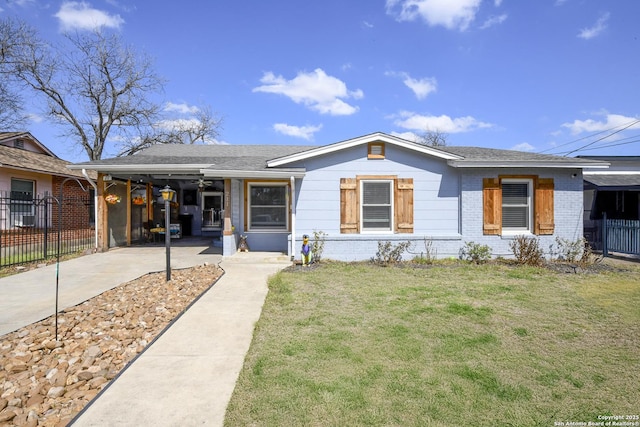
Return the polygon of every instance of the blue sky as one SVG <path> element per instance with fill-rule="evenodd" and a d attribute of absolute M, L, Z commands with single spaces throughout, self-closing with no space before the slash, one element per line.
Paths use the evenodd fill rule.
<path fill-rule="evenodd" d="M 232 144 L 272 144 L 323 145 L 379 131 L 410 138 L 429 129 L 448 134 L 447 145 L 467 145 L 567 155 L 640 155 L 640 0 L 341 0 L 305 1 L 286 0 L 136 1 L 112 0 L 70 1 L 0 0 L 0 17 L 17 16 L 39 29 L 43 38 L 55 42 L 64 31 L 88 30 L 101 25 L 121 33 L 123 40 L 154 58 L 156 71 L 167 80 L 162 102 L 175 119 L 187 118 L 194 109 L 206 104 L 225 118 L 218 142 Z M 70 161 L 86 161 L 85 153 L 58 136 L 58 129 L 40 119 L 36 110 L 28 129 L 59 156 Z"/>

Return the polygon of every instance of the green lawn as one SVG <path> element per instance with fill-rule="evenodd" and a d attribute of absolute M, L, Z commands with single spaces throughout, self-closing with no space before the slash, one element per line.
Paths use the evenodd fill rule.
<path fill-rule="evenodd" d="M 270 290 L 250 349 L 227 412 L 225 425 L 288 426 L 552 426 L 557 423 L 598 421 L 598 416 L 640 414 L 640 267 L 631 265 L 623 270 L 576 274 L 557 273 L 546 269 L 500 265 L 438 265 L 427 268 L 380 267 L 369 264 L 326 263 L 311 269 L 280 272 L 270 280 Z"/>

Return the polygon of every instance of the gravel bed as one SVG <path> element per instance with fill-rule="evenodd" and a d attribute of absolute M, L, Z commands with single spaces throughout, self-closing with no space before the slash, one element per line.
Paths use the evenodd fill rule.
<path fill-rule="evenodd" d="M 172 272 L 172 281 L 166 282 L 166 273 L 152 273 L 117 287 L 58 314 L 58 340 L 55 336 L 55 317 L 53 316 L 0 337 L 0 426 L 65 426 L 134 358 L 173 320 L 221 276 L 222 270 L 216 265 L 204 265 Z"/>

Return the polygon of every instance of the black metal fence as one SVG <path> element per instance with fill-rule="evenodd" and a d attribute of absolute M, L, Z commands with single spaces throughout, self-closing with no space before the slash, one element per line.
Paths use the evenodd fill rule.
<path fill-rule="evenodd" d="M 32 193 L 11 191 L 0 193 L 0 267 L 36 262 L 60 255 L 75 253 L 95 247 L 95 226 L 93 198 L 90 193 L 80 195 L 74 194 L 61 198 L 50 194 L 36 195 Z"/>

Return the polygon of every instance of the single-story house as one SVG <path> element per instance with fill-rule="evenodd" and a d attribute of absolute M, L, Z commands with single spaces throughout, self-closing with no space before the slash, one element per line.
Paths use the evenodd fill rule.
<path fill-rule="evenodd" d="M 167 185 L 178 191 L 171 212 L 171 220 L 182 227 L 183 234 L 221 236 L 223 255 L 235 254 L 239 235 L 245 236 L 250 250 L 280 251 L 299 259 L 301 236 L 321 232 L 325 235 L 324 257 L 339 260 L 366 260 L 375 256 L 379 242 L 412 242 L 418 255 L 428 241 L 439 257 L 456 257 L 467 242 L 489 245 L 494 256 L 511 256 L 509 244 L 517 235 L 538 236 L 542 248 L 549 248 L 557 237 L 573 241 L 583 237 L 583 168 L 606 168 L 609 162 L 486 148 L 453 146 L 433 147 L 419 144 L 380 132 L 322 146 L 252 145 L 156 145 L 134 155 L 75 164 L 70 168 L 98 171 L 99 240 L 103 246 L 129 244 L 141 235 L 135 229 L 154 227 L 164 223 L 159 189 Z M 108 196 L 111 201 L 119 199 L 121 203 L 109 204 L 104 201 Z"/>
<path fill-rule="evenodd" d="M 38 200 L 48 196 L 53 197 L 59 196 L 61 186 L 64 185 L 64 195 L 87 196 L 94 193 L 89 181 L 93 182 L 97 177 L 94 172 L 89 172 L 86 178 L 80 171 L 68 169 L 69 162 L 61 159 L 29 132 L 0 132 L 0 230 L 12 230 L 28 227 L 44 227 L 45 217 L 41 210 L 36 209 Z M 94 218 L 93 204 L 90 203 L 83 217 L 83 226 L 89 227 Z M 55 219 L 56 211 L 45 218 L 50 226 Z M 76 212 L 68 211 L 69 215 L 78 216 Z M 74 225 L 78 227 L 77 220 L 73 218 Z M 92 195 L 88 200 L 93 200 Z"/>

